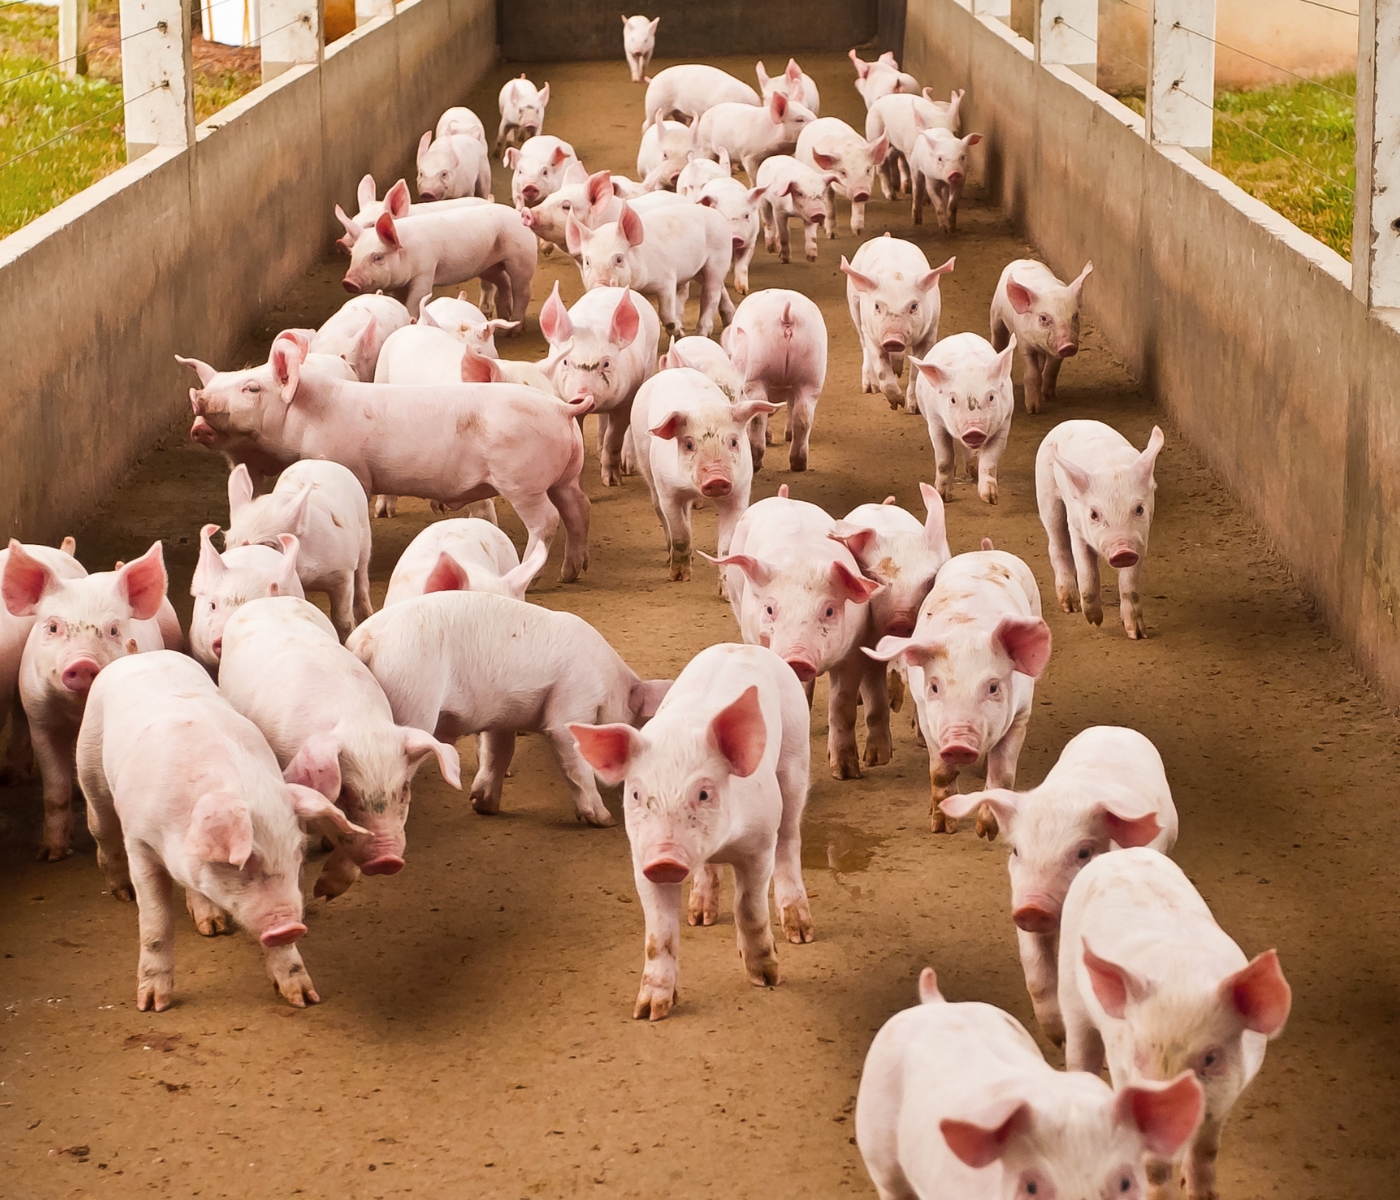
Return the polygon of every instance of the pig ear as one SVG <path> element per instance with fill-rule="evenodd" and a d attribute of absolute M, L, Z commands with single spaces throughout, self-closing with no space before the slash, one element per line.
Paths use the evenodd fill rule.
<path fill-rule="evenodd" d="M 875 290 L 879 285 L 878 279 L 855 270 L 843 255 L 840 262 L 840 270 L 846 274 L 852 285 L 860 292 L 869 292 Z"/>
<path fill-rule="evenodd" d="M 1142 1081 L 1119 1090 L 1115 1099 L 1116 1121 L 1135 1127 L 1141 1133 L 1148 1155 L 1171 1161 L 1194 1133 L 1204 1109 L 1204 1092 L 1193 1071 L 1187 1070 L 1169 1082 Z"/>
<path fill-rule="evenodd" d="M 937 387 L 947 385 L 951 379 L 951 375 L 936 363 L 910 355 L 907 360 L 932 384 Z"/>
<path fill-rule="evenodd" d="M 802 74 L 801 68 L 791 56 L 785 70 L 785 76 L 791 81 L 796 82 L 801 80 Z"/>
<path fill-rule="evenodd" d="M 372 313 L 357 338 L 356 349 L 357 358 L 365 359 L 369 358 L 374 345 L 377 339 L 377 321 Z"/>
<path fill-rule="evenodd" d="M 767 187 L 760 187 L 756 186 L 749 189 L 746 195 L 746 201 L 751 207 L 759 204 L 768 191 Z M 717 202 L 711 197 L 707 197 L 700 202 L 703 203 L 708 203 L 712 206 L 717 206 Z"/>
<path fill-rule="evenodd" d="M 277 537 L 283 554 L 278 577 L 269 583 L 269 595 L 299 595 L 300 588 L 292 586 L 298 581 L 297 562 L 300 546 L 300 539 L 295 534 L 284 533 Z"/>
<path fill-rule="evenodd" d="M 63 538 L 59 548 L 61 552 L 69 557 L 75 557 L 76 547 L 75 539 L 70 535 Z"/>
<path fill-rule="evenodd" d="M 672 411 L 660 423 L 650 428 L 649 432 L 654 436 L 666 440 L 677 439 L 685 427 L 687 420 L 685 413 Z"/>
<path fill-rule="evenodd" d="M 239 463 L 233 469 L 228 477 L 227 490 L 231 518 L 238 511 L 253 500 L 255 493 L 249 470 L 245 464 Z"/>
<path fill-rule="evenodd" d="M 829 573 L 829 581 L 835 592 L 836 596 L 858 604 L 866 602 L 884 585 L 854 573 L 842 562 L 832 562 Z"/>
<path fill-rule="evenodd" d="M 1095 995 L 1107 1015 L 1115 1019 L 1123 1019 L 1128 1002 L 1138 1003 L 1150 993 L 1151 987 L 1147 982 L 1127 969 L 1099 957 L 1092 951 L 1086 942 L 1082 942 L 1082 957 Z"/>
<path fill-rule="evenodd" d="M 460 790 L 462 786 L 459 755 L 456 746 L 439 741 L 424 731 L 416 728 L 404 726 L 400 728 L 405 754 L 411 769 L 415 770 L 429 754 L 435 756 L 443 779 L 454 788 Z"/>
<path fill-rule="evenodd" d="M 539 102 L 542 109 L 548 104 L 550 92 L 550 85 L 548 81 L 539 91 Z"/>
<path fill-rule="evenodd" d="M 376 233 L 385 244 L 397 250 L 401 246 L 393 215 L 385 209 L 375 222 Z"/>
<path fill-rule="evenodd" d="M 760 767 L 767 743 L 767 731 L 762 712 L 757 685 L 751 685 L 735 700 L 712 719 L 708 732 L 708 743 L 720 753 L 729 765 L 733 774 L 744 779 L 751 775 Z"/>
<path fill-rule="evenodd" d="M 190 594 L 196 596 L 209 593 L 214 590 L 227 568 L 211 540 L 214 533 L 218 531 L 218 526 L 211 523 L 202 527 L 200 534 L 200 550 L 198 562 L 191 581 Z"/>
<path fill-rule="evenodd" d="M 200 380 L 201 386 L 206 386 L 217 373 L 213 367 L 201 360 L 182 357 L 176 354 L 175 359 L 180 365 L 189 366 L 195 370 Z"/>
<path fill-rule="evenodd" d="M 956 818 L 962 818 L 976 811 L 984 803 L 992 808 L 1003 831 L 1007 831 L 1016 814 L 1019 800 L 1018 794 L 1007 789 L 991 788 L 980 792 L 952 795 L 940 803 L 939 807 L 947 815 Z"/>
<path fill-rule="evenodd" d="M 586 724 L 570 724 L 568 728 L 585 760 L 603 782 L 609 785 L 617 785 L 625 781 L 628 764 L 641 752 L 645 744 L 635 729 L 625 724 L 590 725 Z"/>
<path fill-rule="evenodd" d="M 944 274 L 952 273 L 955 267 L 956 257 L 951 257 L 945 263 L 920 276 L 916 281 L 916 285 L 920 290 L 928 291 L 938 286 L 939 278 Z"/>
<path fill-rule="evenodd" d="M 520 156 L 520 150 L 516 147 L 508 147 L 503 156 L 503 161 L 507 169 L 514 170 Z"/>
<path fill-rule="evenodd" d="M 370 831 L 352 823 L 343 811 L 319 792 L 311 788 L 299 784 L 289 783 L 288 787 L 295 816 L 304 823 L 327 823 L 346 835 L 368 835 Z"/>
<path fill-rule="evenodd" d="M 644 227 L 640 216 L 624 201 L 617 222 L 619 227 L 627 239 L 630 246 L 635 247 L 641 245 L 644 240 Z"/>
<path fill-rule="evenodd" d="M 983 140 L 983 136 L 979 133 L 972 133 L 965 136 L 962 140 L 965 146 L 971 146 L 979 144 Z"/>
<path fill-rule="evenodd" d="M 576 160 L 566 169 L 561 182 L 565 185 L 574 185 L 586 183 L 590 177 L 585 167 Z"/>
<path fill-rule="evenodd" d="M 734 566 L 741 570 L 749 581 L 757 587 L 764 587 L 772 580 L 774 572 L 771 566 L 752 556 L 740 554 L 733 554 L 722 557 L 712 557 L 700 552 L 702 556 L 717 566 Z"/>
<path fill-rule="evenodd" d="M 405 179 L 399 179 L 389 190 L 386 194 L 384 202 L 384 211 L 390 215 L 395 221 L 408 216 L 410 212 L 411 202 L 411 195 Z"/>
<path fill-rule="evenodd" d="M 631 289 L 624 289 L 621 297 L 613 312 L 609 333 L 609 342 L 621 348 L 625 348 L 631 345 L 638 335 L 640 324 L 639 314 L 631 297 Z"/>
<path fill-rule="evenodd" d="M 829 538 L 844 544 L 859 561 L 867 553 L 877 536 L 876 531 L 871 528 L 858 526 L 846 520 L 839 520 L 828 534 Z"/>
<path fill-rule="evenodd" d="M 307 787 L 333 802 L 339 795 L 343 783 L 339 760 L 339 745 L 331 733 L 319 733 L 311 736 L 301 745 L 283 772 L 284 782 Z"/>
<path fill-rule="evenodd" d="M 338 203 L 335 207 L 335 215 L 341 223 L 352 242 L 358 239 L 363 231 L 362 227 L 348 216 Z"/>
<path fill-rule="evenodd" d="M 770 120 L 775 124 L 781 124 L 787 112 L 788 104 L 787 97 L 780 92 L 776 91 L 769 98 L 769 112 Z"/>
<path fill-rule="evenodd" d="M 551 165 L 557 168 L 570 158 L 570 154 L 561 146 L 557 146 L 551 158 Z"/>
<path fill-rule="evenodd" d="M 935 971 L 930 967 L 926 967 L 921 971 L 918 983 L 918 993 L 922 1004 L 941 1002 L 944 998 L 939 990 Z"/>
<path fill-rule="evenodd" d="M 610 172 L 606 169 L 587 176 L 587 187 L 586 196 L 590 209 L 607 203 L 614 196 Z"/>
<path fill-rule="evenodd" d="M 889 148 L 888 134 L 883 134 L 877 140 L 867 143 L 872 162 L 876 165 L 882 164 L 887 156 Z"/>
<path fill-rule="evenodd" d="M 361 209 L 375 201 L 377 189 L 375 180 L 372 174 L 367 173 L 361 179 L 357 188 L 357 202 Z"/>
<path fill-rule="evenodd" d="M 583 228 L 575 217 L 572 211 L 567 214 L 565 231 L 566 249 L 571 256 L 578 256 L 582 250 L 584 235 Z"/>
<path fill-rule="evenodd" d="M 812 154 L 812 158 L 817 168 L 823 171 L 828 171 L 833 169 L 837 164 L 839 160 L 837 156 L 814 151 Z"/>
<path fill-rule="evenodd" d="M 513 568 L 502 577 L 502 581 L 512 597 L 523 600 L 530 584 L 544 567 L 549 553 L 549 543 L 540 540 L 518 566 Z"/>
<path fill-rule="evenodd" d="M 765 88 L 771 80 L 766 70 L 765 64 L 761 60 L 756 63 L 756 77 L 760 83 L 760 89 Z"/>
<path fill-rule="evenodd" d="M 1025 1101 L 1009 1098 L 994 1103 L 970 1120 L 942 1119 L 940 1129 L 949 1148 L 961 1162 L 974 1169 L 990 1166 L 1001 1158 L 1009 1139 L 1028 1130 L 1031 1119 L 1031 1108 Z"/>
<path fill-rule="evenodd" d="M 433 140 L 432 132 L 428 131 L 423 134 L 418 145 L 416 155 L 416 163 L 421 166 L 422 160 Z"/>
<path fill-rule="evenodd" d="M 116 585 L 119 593 L 124 595 L 135 620 L 148 620 L 156 616 L 166 598 L 168 583 L 161 542 L 157 540 L 144 554 L 122 567 L 116 574 Z"/>
<path fill-rule="evenodd" d="M 1095 812 L 1102 824 L 1104 833 L 1120 848 L 1148 846 L 1161 832 L 1158 815 L 1138 793 L 1126 788 L 1118 794 L 1097 806 Z"/>
<path fill-rule="evenodd" d="M 914 655 L 919 654 L 919 660 L 922 661 L 921 647 L 912 639 L 888 635 L 881 638 L 875 647 L 862 647 L 862 652 L 875 661 L 887 662 L 902 656 L 907 663 L 914 661 Z"/>
<path fill-rule="evenodd" d="M 423 586 L 423 594 L 448 591 L 471 591 L 469 575 L 464 567 L 444 551 L 439 555 Z"/>
<path fill-rule="evenodd" d="M 559 293 L 559 284 L 556 279 L 550 295 L 542 307 L 539 318 L 540 328 L 547 341 L 552 345 L 565 341 L 573 335 L 573 326 Z M 571 246 L 570 252 L 575 253 Z"/>
<path fill-rule="evenodd" d="M 1010 337 L 1006 348 L 997 355 L 995 365 L 991 373 L 998 382 L 1005 383 L 1011 379 L 1013 359 L 1017 344 L 1014 332 Z"/>
<path fill-rule="evenodd" d="M 654 34 L 659 24 L 661 17 L 653 18 L 649 23 L 649 31 Z"/>
<path fill-rule="evenodd" d="M 1052 450 L 1053 461 L 1061 470 L 1071 487 L 1080 497 L 1088 492 L 1091 485 L 1091 478 L 1088 471 L 1064 458 L 1056 451 Z"/>
<path fill-rule="evenodd" d="M 299 373 L 303 355 L 300 345 L 294 339 L 279 337 L 273 343 L 270 355 L 270 364 L 279 387 L 279 393 L 284 403 L 289 405 L 293 402 L 299 382 Z"/>
<path fill-rule="evenodd" d="M 867 76 L 870 68 L 870 64 L 860 59 L 854 49 L 848 50 L 848 56 L 852 62 L 857 72 L 858 78 L 863 79 Z"/>
<path fill-rule="evenodd" d="M 209 792 L 200 796 L 193 808 L 184 841 L 184 850 L 201 860 L 212 863 L 227 863 L 241 870 L 253 851 L 253 827 L 246 804 L 230 792 Z"/>
<path fill-rule="evenodd" d="M 497 383 L 505 380 L 503 371 L 498 361 L 484 356 L 468 343 L 464 348 L 460 369 L 461 378 L 464 383 Z"/>
<path fill-rule="evenodd" d="M 1134 466 L 1135 472 L 1144 479 L 1151 479 L 1155 469 L 1155 462 L 1164 444 L 1164 436 L 1159 426 L 1154 426 L 1148 444 L 1135 461 Z"/>
<path fill-rule="evenodd" d="M 746 424 L 755 416 L 761 414 L 772 414 L 779 411 L 779 406 L 766 401 L 754 400 L 744 400 L 736 402 L 731 405 L 731 413 L 734 421 L 738 424 Z"/>
<path fill-rule="evenodd" d="M 1041 617 L 1025 618 L 1005 617 L 998 625 L 993 634 L 993 641 L 998 643 L 1011 659 L 1015 670 L 1033 678 L 1038 678 L 1048 662 L 1051 650 L 1051 629 Z"/>
<path fill-rule="evenodd" d="M 1068 286 L 1075 296 L 1077 300 L 1082 293 L 1083 284 L 1087 278 L 1093 271 L 1093 262 L 1089 260 L 1079 274 Z"/>
<path fill-rule="evenodd" d="M 926 545 L 934 549 L 943 549 L 947 547 L 946 514 L 942 498 L 934 487 L 922 481 L 919 486 L 921 495 L 926 508 L 926 519 L 924 525 L 924 537 Z"/>
<path fill-rule="evenodd" d="M 628 707 L 637 719 L 642 720 L 649 719 L 654 716 L 661 702 L 672 686 L 672 680 L 650 680 L 634 683 L 630 689 Z"/>
<path fill-rule="evenodd" d="M 1221 982 L 1219 992 L 1222 1002 L 1237 1013 L 1245 1029 L 1273 1038 L 1283 1029 L 1291 1009 L 1291 989 L 1281 971 L 1276 950 L 1271 949 L 1253 959 L 1247 966 Z"/>
<path fill-rule="evenodd" d="M 1035 293 L 1012 279 L 1008 279 L 1006 285 L 1007 297 L 1016 313 L 1024 315 L 1035 305 L 1037 297 Z"/>
<path fill-rule="evenodd" d="M 929 129 L 924 113 L 915 105 L 911 110 L 914 129 L 919 133 L 923 133 Z M 924 98 L 928 99 L 929 88 L 924 88 Z"/>
<path fill-rule="evenodd" d="M 511 334 L 523 328 L 524 321 L 510 321 L 499 318 L 493 318 L 480 328 L 484 341 L 500 332 Z"/>
<path fill-rule="evenodd" d="M 18 540 L 11 539 L 3 580 L 3 595 L 6 608 L 13 616 L 32 616 L 41 597 L 59 585 L 59 580 L 47 566 L 29 554 Z"/>
<path fill-rule="evenodd" d="M 718 152 L 718 157 L 715 161 L 723 168 L 724 175 L 728 176 L 732 174 L 732 165 L 729 153 L 727 147 L 721 147 Z M 697 124 L 697 133 L 698 131 L 698 122 Z"/>

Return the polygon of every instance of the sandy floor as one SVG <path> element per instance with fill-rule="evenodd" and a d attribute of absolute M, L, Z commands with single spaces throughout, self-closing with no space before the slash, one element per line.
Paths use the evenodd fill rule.
<path fill-rule="evenodd" d="M 899 717 L 893 764 L 840 784 L 825 772 L 824 683 L 813 725 L 814 774 L 803 850 L 819 940 L 781 949 L 783 986 L 759 992 L 743 981 L 730 925 L 682 932 L 682 1004 L 657 1026 L 630 1020 L 643 943 L 623 830 L 582 828 L 538 739 L 523 739 L 500 817 L 483 818 L 425 767 L 409 827 L 408 867 L 396 877 L 364 880 L 334 904 L 310 904 L 304 955 L 325 1003 L 298 1013 L 270 993 L 257 948 L 242 936 L 205 941 L 188 925 L 179 932 L 176 1006 L 158 1017 L 135 1011 L 136 911 L 105 896 L 87 836 L 64 864 L 37 865 L 38 788 L 0 792 L 0 1192 L 13 1197 L 138 1196 L 795 1196 L 872 1195 L 853 1140 L 851 1110 L 869 1037 L 891 1013 L 914 1002 L 918 969 L 934 964 L 947 996 L 999 1003 L 1033 1027 L 1009 921 L 1003 846 L 927 831 L 926 759 Z M 1362 682 L 1228 494 L 1130 382 L 1091 327 L 1049 416 L 1017 415 L 994 509 L 961 482 L 947 516 L 955 553 L 987 536 L 1029 561 L 1048 596 L 1052 581 L 1033 497 L 1033 450 L 1054 420 L 1100 417 L 1142 446 L 1155 420 L 1167 429 L 1145 601 L 1152 640 L 1132 644 L 1117 627 L 1050 612 L 1056 643 L 1021 763 L 1023 786 L 1039 781 L 1068 737 L 1090 723 L 1131 724 L 1161 749 L 1183 823 L 1177 857 L 1247 953 L 1277 945 L 1295 990 L 1294 1016 L 1225 1134 L 1220 1185 L 1222 1197 L 1346 1198 L 1393 1195 L 1400 939 L 1395 888 L 1397 724 Z M 673 675 L 702 646 L 738 636 L 703 564 L 690 584 L 668 584 L 661 539 L 639 478 L 606 491 L 591 456 L 584 477 L 594 500 L 592 567 L 579 585 L 554 583 L 560 546 L 533 600 L 584 614 L 643 676 Z M 892 492 L 911 510 L 934 467 L 923 423 L 859 392 L 858 354 L 837 262 L 857 244 L 845 231 L 814 263 L 781 267 L 759 252 L 753 286 L 797 286 L 820 300 L 830 326 L 831 364 L 806 476 L 792 477 L 778 452 L 755 482 L 755 500 L 783 484 L 837 514 Z M 175 433 L 79 533 L 79 555 L 94 568 L 164 539 L 183 616 L 201 522 L 226 519 L 222 462 L 189 446 Z M 631 172 L 643 97 L 620 61 L 532 71 L 554 85 L 548 130 L 571 139 L 587 163 Z M 1029 250 L 996 212 L 972 204 L 951 243 L 924 228 L 913 235 L 935 263 L 956 252 L 957 272 L 945 282 L 943 331 L 982 330 L 1000 266 Z M 330 262 L 268 318 L 268 329 L 318 323 L 341 302 L 339 262 Z M 375 524 L 376 601 L 400 550 L 429 518 L 424 504 L 405 502 L 396 521 Z M 861 120 L 847 62 L 811 60 L 828 113 Z M 576 269 L 558 255 L 542 261 L 531 318 L 556 277 L 570 300 L 581 291 Z M 911 234 L 907 209 L 874 202 L 867 233 Z M 505 67 L 471 101 L 488 116 Z M 543 347 L 534 329 L 506 352 L 523 358 Z M 713 514 L 704 513 L 696 545 L 713 541 Z M 523 545 L 521 527 L 502 505 L 504 527 Z"/>

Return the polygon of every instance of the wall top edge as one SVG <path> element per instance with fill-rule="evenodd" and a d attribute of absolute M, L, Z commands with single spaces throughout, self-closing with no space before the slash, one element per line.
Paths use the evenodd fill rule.
<path fill-rule="evenodd" d="M 325 46 L 323 58 L 328 61 L 343 52 L 352 48 L 391 22 L 393 18 L 386 14 L 361 25 L 357 25 L 355 29 Z"/>
<path fill-rule="evenodd" d="M 224 127 L 244 116 L 259 104 L 277 93 L 318 70 L 317 64 L 309 63 L 295 65 L 235 100 L 208 118 L 196 127 L 196 142 L 202 142 Z"/>

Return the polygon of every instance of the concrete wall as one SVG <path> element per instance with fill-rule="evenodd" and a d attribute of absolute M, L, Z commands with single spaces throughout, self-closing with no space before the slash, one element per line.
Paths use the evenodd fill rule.
<path fill-rule="evenodd" d="M 786 55 L 807 52 L 846 50 L 876 37 L 878 0 L 766 0 L 757 6 L 744 0 L 651 0 L 641 8 L 627 8 L 629 14 L 642 11 L 649 17 L 660 17 L 655 55 L 662 59 L 687 59 L 738 54 Z M 609 0 L 498 0 L 497 19 L 503 59 L 520 62 L 622 58 L 621 9 Z"/>
<path fill-rule="evenodd" d="M 1031 46 L 998 21 L 975 18 L 951 0 L 910 0 L 904 65 L 938 94 L 966 85 L 965 126 L 987 134 L 987 178 L 995 198 L 1009 210 L 1050 265 L 1067 278 L 1091 257 L 1096 268 L 1085 294 L 1089 313 L 1123 361 L 1253 514 L 1371 681 L 1394 703 L 1400 703 L 1400 407 L 1391 395 L 1400 371 L 1400 328 L 1366 310 L 1351 294 L 1348 262 L 1188 155 L 1147 145 L 1137 115 L 1067 70 L 1034 66 Z"/>
<path fill-rule="evenodd" d="M 462 100 L 496 57 L 492 0 L 405 0 L 395 14 L 359 29 L 328 48 L 322 66 L 299 66 L 246 95 L 199 127 L 196 144 L 188 150 L 157 149 L 102 180 L 0 243 L 0 322 L 8 341 L 3 389 L 5 438 L 0 439 L 0 515 L 6 536 L 48 541 L 67 532 L 185 410 L 192 376 L 172 361 L 177 352 L 226 365 L 265 306 L 326 255 L 339 228 L 331 212 L 336 201 L 349 205 L 365 170 L 390 180 L 410 166 L 418 138 L 446 106 Z"/>

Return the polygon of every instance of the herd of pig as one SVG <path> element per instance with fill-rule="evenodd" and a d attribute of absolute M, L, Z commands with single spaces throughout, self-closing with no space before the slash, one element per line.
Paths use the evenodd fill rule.
<path fill-rule="evenodd" d="M 747 290 L 757 238 L 789 262 L 788 220 L 802 221 L 809 260 L 844 196 L 857 235 L 878 173 L 887 199 L 910 192 L 916 224 L 926 197 L 951 237 L 974 134 L 958 137 L 960 92 L 937 104 L 887 55 L 870 64 L 851 54 L 869 115 L 865 135 L 819 112 L 818 90 L 796 63 L 754 88 L 708 65 L 672 66 L 649 80 L 636 181 L 583 168 L 570 145 L 542 132 L 549 92 L 520 77 L 503 87 L 495 146 L 469 109 L 451 108 L 418 148 L 418 204 L 401 180 L 380 201 L 366 176 L 353 219 L 342 212 L 351 300 L 321 328 L 279 334 L 264 367 L 223 373 L 195 359 L 194 437 L 231 462 L 223 553 L 203 527 L 188 642 L 169 603 L 160 543 L 113 571 L 87 574 L 73 550 L 10 542 L 3 561 L 2 687 L 16 697 L 11 770 L 37 759 L 44 791 L 43 859 L 69 853 L 75 774 L 110 892 L 139 906 L 138 1008 L 162 1011 L 172 1002 L 175 882 L 200 932 L 255 931 L 276 989 L 298 1007 L 319 999 L 295 944 L 305 932 L 300 874 L 308 833 L 331 847 L 314 890 L 322 898 L 403 866 L 411 778 L 430 755 L 449 784 L 462 787 L 456 738 L 479 735 L 474 810 L 498 812 L 518 734 L 540 734 L 564 771 L 580 821 L 613 825 L 597 783 L 618 786 L 645 923 L 645 962 L 635 1016 L 664 1019 L 677 1001 L 679 925 L 716 922 L 723 863 L 733 867 L 735 924 L 744 973 L 757 986 L 779 982 L 768 890 L 790 943 L 814 937 L 800 857 L 814 680 L 829 675 L 829 770 L 840 780 L 890 761 L 890 713 L 910 693 L 930 760 L 932 829 L 951 832 L 961 817 L 1010 844 L 1011 901 L 1028 991 L 1045 1035 L 1065 1048 L 1068 1071 L 1053 1071 L 1023 1027 L 996 1007 L 945 1001 L 925 970 L 918 1005 L 889 1020 L 870 1049 L 856 1107 L 858 1143 L 880 1196 L 1065 1200 L 1169 1194 L 1178 1164 L 1191 1200 L 1212 1198 L 1221 1125 L 1289 1014 L 1290 991 L 1272 950 L 1249 961 L 1169 857 L 1178 824 L 1161 760 L 1149 740 L 1127 728 L 1092 727 L 1071 740 L 1039 788 L 1011 790 L 1051 637 L 1030 567 L 995 547 L 951 556 L 942 509 L 961 461 L 990 505 L 1013 414 L 1012 352 L 1022 350 L 1027 412 L 1053 400 L 1058 369 L 1077 349 L 1083 272 L 1069 285 L 1032 260 L 1007 265 L 990 308 L 991 341 L 966 331 L 938 340 L 940 276 L 913 243 L 883 235 L 842 260 L 867 390 L 926 418 L 937 470 L 922 520 L 886 499 L 838 518 L 787 493 L 749 504 L 775 412 L 785 403 L 790 469 L 805 470 L 829 340 L 818 306 L 796 289 Z M 603 482 L 641 473 L 666 538 L 672 580 L 691 578 L 693 508 L 717 509 L 719 581 L 743 640 L 702 649 L 674 681 L 642 680 L 583 618 L 526 602 L 562 520 L 566 583 L 588 568 L 589 502 L 580 484 L 584 414 L 596 413 Z M 1116 568 L 1127 635 L 1146 636 L 1139 600 L 1162 432 L 1141 453 L 1104 423 L 1062 421 L 1040 443 L 1035 480 L 1061 607 L 1101 623 L 1099 559 Z M 391 517 L 399 494 L 474 513 L 432 523 L 401 556 L 377 615 L 370 598 L 371 511 Z M 555 287 L 538 316 L 550 353 L 538 364 L 500 358 L 496 336 L 521 332 L 538 252 L 575 258 L 586 292 L 567 309 Z M 642 82 L 658 22 L 624 18 L 627 61 Z M 523 559 L 494 522 L 493 496 L 509 501 L 529 533 Z M 491 153 L 513 170 L 511 207 L 491 197 Z M 692 283 L 699 286 L 699 329 L 686 338 L 680 325 Z M 480 305 L 431 293 L 479 278 Z M 959 770 L 983 764 L 985 790 L 958 794 Z M 863 761 L 855 739 L 858 704 L 868 726 Z M 330 620 L 303 595 L 325 592 Z"/>

